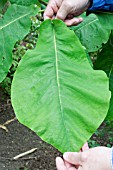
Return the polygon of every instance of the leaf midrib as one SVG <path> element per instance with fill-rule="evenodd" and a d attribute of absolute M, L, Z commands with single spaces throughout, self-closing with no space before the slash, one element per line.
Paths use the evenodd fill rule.
<path fill-rule="evenodd" d="M 55 52 L 55 56 L 56 62 L 55 60 L 56 68 L 56 76 L 58 89 L 58 93 L 60 105 L 61 112 L 63 112 L 62 103 L 61 98 L 60 85 L 59 77 L 59 73 L 58 68 L 59 70 L 58 63 L 58 55 L 57 51 L 56 38 L 54 28 L 53 29 L 54 42 Z"/>
<path fill-rule="evenodd" d="M 69 146 L 68 150 L 70 150 L 70 148 L 71 148 L 69 143 L 67 134 L 67 130 L 64 120 L 64 113 L 62 105 L 61 94 L 60 88 L 59 73 L 58 58 L 57 45 L 56 41 L 56 37 L 54 27 L 53 25 L 53 35 L 54 39 L 53 37 L 54 41 L 55 53 L 55 57 L 56 71 L 57 86 L 58 88 L 58 99 L 59 97 L 60 108 L 62 116 L 62 120 L 66 133 L 66 135 L 65 133 L 68 142 L 68 146 Z"/>

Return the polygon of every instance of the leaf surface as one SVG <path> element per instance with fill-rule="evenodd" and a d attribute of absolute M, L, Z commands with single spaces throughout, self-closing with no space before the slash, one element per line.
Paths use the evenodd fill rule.
<path fill-rule="evenodd" d="M 85 46 L 88 51 L 88 52 L 92 52 L 96 51 L 101 48 L 103 43 L 106 44 L 108 40 L 111 32 L 110 29 L 106 29 L 108 28 L 107 26 L 105 27 L 104 28 L 103 23 L 105 21 L 102 21 L 106 18 L 105 14 L 104 16 L 102 15 L 91 14 L 89 15 L 85 17 L 84 16 L 84 21 L 80 24 L 77 26 L 70 28 L 73 29 L 79 38 L 83 46 Z M 109 22 L 111 22 L 113 26 L 113 19 L 108 21 L 108 25 L 111 29 L 111 24 L 109 24 Z M 113 14 L 112 17 L 113 18 Z"/>
<path fill-rule="evenodd" d="M 106 29 L 108 29 L 113 30 L 113 12 L 100 12 L 102 13 L 98 13 L 96 14 L 102 26 Z"/>
<path fill-rule="evenodd" d="M 12 51 L 16 42 L 24 38 L 27 33 L 28 35 L 29 29 L 30 31 L 31 22 L 30 17 L 34 15 L 38 12 L 37 8 L 33 8 L 35 7 L 33 6 L 26 7 L 17 5 L 11 5 L 13 6 L 9 7 L 3 18 L 3 19 L 0 20 L 0 83 L 4 79 L 7 74 L 10 67 L 12 63 Z"/>
<path fill-rule="evenodd" d="M 33 1 L 29 0 L 11 0 L 9 1 L 13 4 L 14 3 L 18 5 L 29 6 L 33 4 L 35 4 L 39 1 L 37 0 L 31 0 Z"/>
<path fill-rule="evenodd" d="M 109 89 L 108 79 L 106 75 L 103 71 L 96 71 L 91 67 L 84 50 L 77 37 L 74 32 L 69 30 L 62 21 L 56 20 L 51 21 L 47 19 L 41 26 L 40 31 L 40 35 L 35 50 L 31 51 L 28 51 L 19 64 L 19 66 L 15 74 L 12 85 L 12 102 L 16 115 L 20 122 L 28 127 L 38 134 L 43 140 L 51 144 L 62 152 L 69 151 L 78 151 L 82 146 L 89 138 L 92 134 L 98 127 L 104 119 L 106 115 L 108 109 L 110 96 Z"/>

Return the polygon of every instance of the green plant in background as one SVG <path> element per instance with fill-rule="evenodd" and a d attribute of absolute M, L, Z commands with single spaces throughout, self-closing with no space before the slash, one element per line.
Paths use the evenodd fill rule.
<path fill-rule="evenodd" d="M 103 146 L 112 147 L 113 143 L 113 136 L 112 138 L 113 134 L 113 121 L 109 121 L 107 120 L 103 122 L 101 126 L 94 134 L 88 142 L 89 146 L 92 147 L 99 146 Z"/>
<path fill-rule="evenodd" d="M 88 16 L 84 15 L 84 22 L 75 27 L 71 27 L 72 32 L 67 28 L 63 22 L 56 20 L 51 21 L 47 19 L 41 26 L 39 39 L 38 36 L 40 24 L 43 20 L 41 13 L 45 7 L 46 2 L 33 0 L 35 1 L 10 0 L 10 4 L 6 12 L 1 19 L 0 28 L 0 35 L 2 43 L 0 44 L 0 48 L 2 52 L 0 56 L 0 82 L 6 77 L 7 73 L 11 76 L 11 81 L 16 68 L 17 68 L 13 81 L 11 96 L 12 96 L 12 102 L 16 115 L 21 122 L 33 130 L 44 140 L 59 149 L 61 152 L 79 150 L 81 147 L 95 131 L 105 118 L 106 114 L 110 121 L 113 119 L 112 108 L 112 94 L 111 98 L 110 107 L 109 106 L 110 93 L 109 92 L 109 81 L 110 83 L 110 91 L 112 92 L 112 60 L 108 61 L 112 57 L 112 40 L 113 36 L 112 32 L 113 28 L 113 13 L 104 14 L 106 13 L 89 14 Z M 92 53 L 96 53 L 97 60 L 92 63 L 90 59 L 90 53 L 92 58 Z M 31 16 L 33 24 L 31 28 Z M 20 61 L 18 69 L 17 67 L 18 61 Z M 29 33 L 30 27 L 33 32 Z M 11 73 L 8 73 L 9 69 L 10 68 Z M 38 39 L 37 46 L 36 44 L 37 38 Z M 26 52 L 29 48 L 30 50 L 26 53 Z M 29 37 L 31 37 L 29 43 Z M 13 59 L 12 56 L 12 51 L 13 53 Z M 22 57 L 25 52 L 26 54 Z M 107 113 L 109 107 L 108 115 Z"/>
<path fill-rule="evenodd" d="M 0 57 L 0 83 L 5 78 L 12 63 L 12 51 L 16 42 L 19 40 L 23 39 L 29 32 L 31 24 L 31 22 L 30 17 L 37 14 L 38 12 L 38 8 L 33 5 L 28 6 L 24 6 L 15 4 L 14 5 L 10 5 L 0 23 L 0 52 L 1 50 Z M 23 0 L 22 2 L 24 2 Z"/>
<path fill-rule="evenodd" d="M 18 41 L 15 45 L 13 49 L 12 58 L 12 65 L 8 72 L 7 77 L 2 81 L 1 85 L 10 96 L 11 94 L 11 85 L 14 74 L 14 73 L 16 70 L 19 62 L 22 58 L 28 49 L 32 49 L 35 48 L 37 40 L 39 33 L 39 29 L 41 21 L 38 20 L 37 16 L 33 16 L 35 17 L 31 17 L 31 26 L 30 31 L 26 37 L 22 40 Z"/>
<path fill-rule="evenodd" d="M 28 170 L 28 168 L 24 168 L 23 170 Z M 16 170 L 18 170 L 22 169 L 20 168 L 18 169 Z"/>

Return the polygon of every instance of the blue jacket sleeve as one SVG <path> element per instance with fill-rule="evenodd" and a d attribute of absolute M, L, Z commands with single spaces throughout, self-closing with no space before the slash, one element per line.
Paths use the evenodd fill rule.
<path fill-rule="evenodd" d="M 94 10 L 92 11 L 96 10 L 100 10 L 109 11 L 113 11 L 113 0 L 92 0 L 92 5 L 89 9 L 89 11 L 92 10 L 90 11 Z"/>

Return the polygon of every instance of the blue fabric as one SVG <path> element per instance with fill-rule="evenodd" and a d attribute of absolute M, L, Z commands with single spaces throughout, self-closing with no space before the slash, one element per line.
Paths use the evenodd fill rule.
<path fill-rule="evenodd" d="M 113 0 L 93 0 L 92 6 L 88 9 L 91 10 L 100 10 L 109 11 L 113 11 Z"/>

